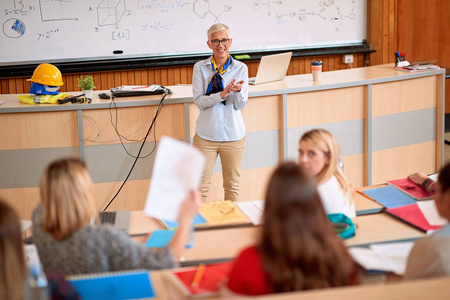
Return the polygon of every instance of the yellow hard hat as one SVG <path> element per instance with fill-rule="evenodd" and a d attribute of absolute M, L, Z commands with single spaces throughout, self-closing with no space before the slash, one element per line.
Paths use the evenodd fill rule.
<path fill-rule="evenodd" d="M 63 86 L 62 75 L 59 69 L 55 66 L 51 64 L 45 63 L 43 63 L 38 66 L 34 71 L 32 78 L 27 80 L 49 86 Z"/>

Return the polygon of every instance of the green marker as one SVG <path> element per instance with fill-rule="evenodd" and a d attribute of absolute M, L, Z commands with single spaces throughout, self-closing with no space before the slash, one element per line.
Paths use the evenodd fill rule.
<path fill-rule="evenodd" d="M 246 54 L 241 54 L 243 55 L 235 55 L 235 58 L 238 59 L 250 59 L 250 55 Z"/>

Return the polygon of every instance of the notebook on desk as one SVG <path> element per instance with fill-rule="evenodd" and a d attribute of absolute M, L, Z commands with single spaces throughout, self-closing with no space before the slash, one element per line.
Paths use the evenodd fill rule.
<path fill-rule="evenodd" d="M 264 56 L 261 58 L 256 77 L 249 78 L 249 84 L 253 85 L 282 80 L 285 78 L 289 65 L 292 56 L 292 52 L 288 52 L 277 54 Z"/>
<path fill-rule="evenodd" d="M 131 212 L 129 211 L 119 211 L 115 212 L 101 212 L 100 211 L 99 216 L 101 223 L 102 224 L 110 224 L 117 228 L 122 230 L 127 233 L 129 233 L 131 216 Z"/>

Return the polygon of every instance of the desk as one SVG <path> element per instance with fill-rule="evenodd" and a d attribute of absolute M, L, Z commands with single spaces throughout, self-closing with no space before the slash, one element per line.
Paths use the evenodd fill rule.
<path fill-rule="evenodd" d="M 183 259 L 181 263 L 183 266 L 196 265 L 203 262 L 211 263 L 229 260 L 235 257 L 244 248 L 255 243 L 261 228 L 260 226 L 247 227 L 223 229 L 195 231 L 194 235 L 195 241 L 195 247 L 188 249 L 184 249 L 182 255 Z M 405 240 L 412 240 L 426 236 L 424 233 L 384 213 L 366 215 L 358 216 L 353 220 L 357 227 L 355 237 L 348 239 L 344 241 L 347 246 L 365 246 L 372 243 L 378 243 Z M 144 242 L 145 236 L 133 237 L 139 242 Z M 152 225 L 152 219 L 147 224 Z"/>
<path fill-rule="evenodd" d="M 425 279 L 383 284 L 369 284 L 356 286 L 325 289 L 299 292 L 288 293 L 258 297 L 252 297 L 252 299 L 279 300 L 292 300 L 296 299 L 309 300 L 359 300 L 363 299 L 372 300 L 376 300 L 381 299 L 385 300 L 410 299 L 423 299 L 444 300 L 448 299 L 448 288 L 450 284 L 450 277 L 445 277 L 441 278 Z M 166 278 L 168 270 L 162 271 L 151 271 L 152 280 L 156 295 L 158 300 L 173 299 L 190 299 L 181 294 L 171 282 Z M 244 297 L 232 298 L 238 300 L 244 300 L 250 298 Z M 224 299 L 217 296 L 203 299 Z"/>
<path fill-rule="evenodd" d="M 402 178 L 419 169 L 426 173 L 436 173 L 443 163 L 443 113 L 444 69 L 412 73 L 397 71 L 392 64 L 322 73 L 321 83 L 313 82 L 310 74 L 289 76 L 283 81 L 249 87 L 249 103 L 242 112 L 246 127 L 247 144 L 242 166 L 240 195 L 243 200 L 263 199 L 267 181 L 275 166 L 282 161 L 296 159 L 299 136 L 307 130 L 318 127 L 329 129 L 340 143 L 344 170 L 351 183 L 357 187 L 382 183 L 394 178 Z M 139 139 L 144 136 L 160 101 L 160 96 L 150 96 L 116 99 L 117 109 L 109 109 L 110 101 L 99 99 L 96 90 L 92 104 L 36 105 L 32 106 L 19 103 L 17 95 L 1 95 L 0 117 L 0 161 L 2 176 L 0 184 L 0 196 L 6 199 L 18 212 L 21 219 L 28 219 L 39 200 L 38 183 L 44 168 L 52 160 L 60 156 L 79 155 L 85 159 L 95 183 L 99 209 L 104 208 L 119 188 L 134 161 L 125 153 L 111 123 L 117 114 L 119 132 L 131 139 Z M 163 134 L 186 141 L 191 141 L 199 112 L 193 103 L 191 87 L 173 86 L 157 122 L 156 141 L 149 140 L 144 148 L 144 154 L 148 154 Z M 109 210 L 143 210 L 151 176 L 154 154 L 139 161 L 129 179 Z M 220 169 L 218 164 L 213 175 L 210 199 L 215 200 L 223 197 Z M 135 154 L 141 143 L 124 141 L 126 147 Z"/>
<path fill-rule="evenodd" d="M 152 231 L 156 229 L 164 229 L 159 222 L 152 218 L 147 216 L 143 211 L 132 211 L 131 214 L 130 230 L 129 234 L 133 236 L 140 235 L 145 235 Z M 377 213 L 382 211 L 383 207 L 379 204 L 365 196 L 355 192 L 354 198 L 355 204 L 355 208 L 358 216 L 363 215 Z M 243 227 L 252 226 L 252 223 L 243 223 L 239 224 L 236 224 L 212 226 L 204 226 L 196 228 L 196 231 L 201 230 L 228 229 L 235 227 Z"/>

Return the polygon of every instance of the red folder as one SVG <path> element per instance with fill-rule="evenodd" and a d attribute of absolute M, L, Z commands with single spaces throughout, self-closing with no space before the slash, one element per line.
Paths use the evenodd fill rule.
<path fill-rule="evenodd" d="M 231 267 L 231 262 L 225 262 L 223 263 L 211 264 L 205 266 L 205 269 L 200 281 L 198 283 L 198 287 L 192 287 L 192 284 L 197 271 L 197 267 L 193 267 L 183 268 L 175 270 L 169 274 L 169 277 L 184 294 L 196 297 L 202 296 L 210 296 L 219 293 L 219 282 L 227 277 Z"/>
<path fill-rule="evenodd" d="M 427 233 L 441 228 L 443 226 L 436 226 L 430 225 L 421 211 L 417 204 L 412 204 L 393 208 L 386 209 L 386 212 L 391 215 L 413 226 L 418 229 Z"/>

